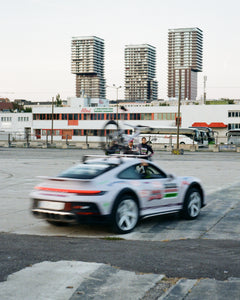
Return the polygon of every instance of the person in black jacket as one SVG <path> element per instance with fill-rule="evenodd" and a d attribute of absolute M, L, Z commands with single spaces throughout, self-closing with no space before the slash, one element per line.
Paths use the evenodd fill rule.
<path fill-rule="evenodd" d="M 119 146 L 117 141 L 115 140 L 113 140 L 110 147 L 106 150 L 106 155 L 115 154 L 120 154 L 121 147 Z"/>
<path fill-rule="evenodd" d="M 147 144 L 146 138 L 144 137 L 142 137 L 142 143 L 138 145 L 139 150 L 141 155 L 151 156 L 150 157 L 154 154 L 154 152 L 151 146 Z"/>
<path fill-rule="evenodd" d="M 139 154 L 139 150 L 137 146 L 135 146 L 133 140 L 130 140 L 128 143 L 128 145 L 125 149 L 124 154 L 132 154 L 137 155 Z"/>

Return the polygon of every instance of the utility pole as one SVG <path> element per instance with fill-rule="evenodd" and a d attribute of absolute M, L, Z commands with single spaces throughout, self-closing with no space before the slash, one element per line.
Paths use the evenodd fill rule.
<path fill-rule="evenodd" d="M 203 99 L 204 103 L 205 105 L 206 103 L 206 86 L 207 76 L 204 76 L 204 101 Z"/>
<path fill-rule="evenodd" d="M 53 144 L 53 126 L 54 112 L 54 97 L 52 97 L 52 108 L 51 123 L 51 144 Z"/>

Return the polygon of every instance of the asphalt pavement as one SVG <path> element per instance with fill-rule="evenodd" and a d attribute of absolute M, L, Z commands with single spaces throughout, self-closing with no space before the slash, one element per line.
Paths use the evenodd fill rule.
<path fill-rule="evenodd" d="M 29 211 L 30 203 L 28 195 L 32 187 L 38 182 L 37 175 L 55 175 L 60 171 L 81 160 L 83 150 L 31 149 L 0 149 L 0 187 L 1 191 L 0 232 L 0 299 L 189 299 L 240 299 L 240 266 L 239 262 L 240 236 L 239 214 L 240 210 L 239 197 L 240 193 L 239 176 L 240 158 L 239 153 L 221 153 L 195 152 L 177 156 L 164 152 L 156 152 L 155 158 L 161 167 L 177 175 L 191 175 L 199 177 L 205 186 L 208 203 L 197 220 L 188 222 L 180 219 L 178 215 L 157 217 L 141 222 L 132 233 L 122 236 L 114 236 L 109 227 L 83 226 L 70 226 L 66 228 L 53 228 L 41 220 L 33 218 Z M 94 150 L 88 150 L 88 154 L 97 152 Z"/>

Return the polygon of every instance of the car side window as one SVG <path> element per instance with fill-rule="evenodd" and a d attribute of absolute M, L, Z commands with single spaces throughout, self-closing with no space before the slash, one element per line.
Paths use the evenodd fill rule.
<path fill-rule="evenodd" d="M 119 173 L 118 177 L 121 179 L 141 179 L 141 177 L 140 173 L 137 171 L 136 166 L 132 166 L 126 169 Z"/>
<path fill-rule="evenodd" d="M 146 163 L 142 163 L 144 164 L 139 164 L 136 168 L 141 175 L 142 178 L 145 179 L 153 179 L 162 178 L 166 178 L 166 174 L 159 169 L 157 168 L 153 165 Z"/>

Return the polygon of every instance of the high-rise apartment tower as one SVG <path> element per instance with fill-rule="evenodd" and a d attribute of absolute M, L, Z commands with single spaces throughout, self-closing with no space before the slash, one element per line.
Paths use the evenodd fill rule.
<path fill-rule="evenodd" d="M 125 48 L 125 100 L 145 100 L 149 101 L 156 100 L 158 96 L 157 94 L 158 88 L 158 84 L 155 80 L 156 74 L 156 48 L 150 45 L 146 44 L 139 45 L 126 45 Z"/>
<path fill-rule="evenodd" d="M 106 87 L 104 76 L 104 40 L 94 36 L 88 36 L 86 37 L 72 37 L 72 45 L 71 70 L 73 74 L 76 74 L 76 97 L 84 97 L 82 96 L 93 98 L 106 98 Z"/>
<path fill-rule="evenodd" d="M 179 84 L 181 81 L 181 99 L 186 100 L 196 100 L 197 94 L 197 73 L 202 71 L 202 49 L 203 39 L 202 30 L 198 28 L 182 28 L 178 29 L 169 29 L 168 34 L 168 97 L 171 99 L 179 99 Z"/>

